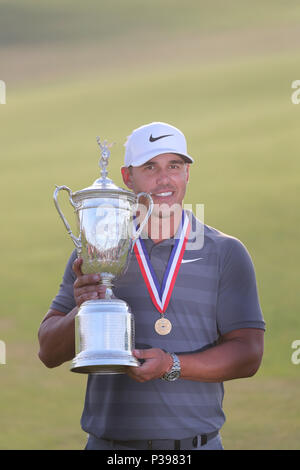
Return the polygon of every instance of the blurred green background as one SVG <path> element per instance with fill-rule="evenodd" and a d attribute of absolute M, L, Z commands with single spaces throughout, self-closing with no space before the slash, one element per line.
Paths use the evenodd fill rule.
<path fill-rule="evenodd" d="M 190 153 L 195 159 L 185 203 L 205 204 L 205 222 L 242 240 L 250 251 L 255 265 L 260 298 L 267 326 L 263 364 L 255 377 L 225 383 L 224 409 L 228 419 L 221 433 L 226 449 L 300 449 L 300 367 L 291 362 L 292 342 L 300 338 L 299 293 L 299 143 L 300 107 L 291 103 L 291 82 L 299 78 L 300 5 L 298 1 L 261 0 L 161 1 L 122 0 L 77 2 L 68 0 L 34 1 L 0 0 L 0 79 L 6 82 L 6 104 L 0 104 L 1 200 L 4 213 L 1 226 L 1 256 L 2 260 L 0 338 L 6 345 L 6 365 L 0 365 L 0 449 L 83 449 L 86 438 L 79 425 L 85 392 L 86 377 L 70 373 L 68 364 L 52 370 L 46 369 L 37 357 L 38 348 L 37 333 L 40 323 L 57 291 L 65 265 L 73 246 L 55 210 L 52 200 L 54 184 L 64 184 L 75 190 L 85 187 L 98 177 L 98 152 L 96 135 L 116 142 L 111 155 L 110 178 L 122 186 L 119 169 L 122 163 L 125 139 L 134 128 L 152 121 L 166 121 L 180 128 L 186 134 Z M 70 222 L 74 214 L 65 200 L 62 204 Z"/>

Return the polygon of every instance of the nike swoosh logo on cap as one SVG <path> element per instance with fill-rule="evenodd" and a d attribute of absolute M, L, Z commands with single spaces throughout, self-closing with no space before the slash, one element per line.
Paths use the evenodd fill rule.
<path fill-rule="evenodd" d="M 181 263 L 188 263 L 196 261 L 203 259 L 205 258 L 197 258 L 195 259 L 182 259 Z"/>
<path fill-rule="evenodd" d="M 160 139 L 170 136 L 172 136 L 172 134 L 159 136 L 157 137 L 153 137 L 151 133 L 149 140 L 150 142 L 154 142 Z"/>

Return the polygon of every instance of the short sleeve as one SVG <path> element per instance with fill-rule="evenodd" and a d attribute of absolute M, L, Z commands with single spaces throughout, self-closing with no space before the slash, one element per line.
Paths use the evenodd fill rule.
<path fill-rule="evenodd" d="M 226 241 L 226 247 L 223 247 L 220 259 L 220 278 L 217 307 L 217 323 L 218 329 L 221 335 L 236 329 L 245 328 L 252 328 L 265 329 L 265 324 L 259 300 L 255 272 L 252 260 L 245 246 L 237 238 L 231 238 Z"/>
<path fill-rule="evenodd" d="M 73 263 L 77 257 L 76 250 L 74 250 L 71 255 L 67 263 L 61 284 L 58 292 L 56 296 L 51 303 L 50 308 L 54 309 L 67 314 L 73 309 L 76 305 L 74 297 L 73 285 L 75 281 L 76 276 L 72 268 Z"/>

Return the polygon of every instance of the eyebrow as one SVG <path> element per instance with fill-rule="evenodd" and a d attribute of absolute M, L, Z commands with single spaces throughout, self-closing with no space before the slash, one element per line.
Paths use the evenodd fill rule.
<path fill-rule="evenodd" d="M 167 163 L 172 164 L 182 164 L 182 165 L 186 163 L 187 162 L 185 162 L 181 159 L 175 159 L 170 161 Z M 152 160 L 148 161 L 142 165 L 144 167 L 151 164 L 152 165 L 157 165 L 157 162 L 151 161 Z"/>

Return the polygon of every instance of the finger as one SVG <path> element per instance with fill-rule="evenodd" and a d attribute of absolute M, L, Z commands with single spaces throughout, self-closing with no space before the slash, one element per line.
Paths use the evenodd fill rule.
<path fill-rule="evenodd" d="M 72 268 L 76 275 L 78 277 L 83 275 L 81 268 L 82 262 L 83 264 L 83 259 L 79 257 L 73 263 Z"/>
<path fill-rule="evenodd" d="M 77 278 L 74 283 L 74 288 L 77 288 L 90 285 L 98 285 L 101 279 L 101 275 L 99 274 L 85 274 L 78 277 Z"/>
<path fill-rule="evenodd" d="M 98 288 L 98 297 L 101 299 L 105 299 L 106 294 L 107 286 L 103 285 L 99 285 Z"/>
<path fill-rule="evenodd" d="M 139 359 L 144 359 L 143 364 L 138 367 L 130 367 L 127 373 L 130 377 L 139 382 L 142 382 L 162 377 L 162 376 L 170 367 L 172 360 L 171 356 L 169 354 L 158 348 L 150 348 L 152 349 L 140 350 L 135 349 L 133 352 L 134 356 Z"/>
<path fill-rule="evenodd" d="M 147 349 L 135 349 L 133 350 L 133 354 L 136 358 L 141 359 L 147 359 L 154 358 L 161 355 L 162 351 L 160 349 L 156 348 L 151 348 Z"/>
<path fill-rule="evenodd" d="M 126 374 L 132 379 L 138 382 L 144 382 L 145 380 L 143 371 L 140 370 L 142 366 L 142 365 L 137 366 L 139 367 L 130 366 L 126 366 Z"/>
<path fill-rule="evenodd" d="M 105 299 L 106 297 L 106 292 L 107 286 L 103 285 L 90 285 L 92 286 L 87 286 L 80 288 L 74 289 L 74 295 L 77 306 L 78 305 L 88 300 L 99 299 Z"/>
<path fill-rule="evenodd" d="M 79 308 L 81 304 L 89 300 L 94 300 L 98 299 L 98 293 L 96 292 L 89 292 L 91 293 L 86 293 L 81 295 L 77 297 L 76 298 L 76 304 Z"/>
<path fill-rule="evenodd" d="M 81 295 L 90 293 L 95 292 L 100 293 L 105 292 L 106 288 L 106 286 L 98 284 L 89 284 L 82 287 L 78 287 L 74 286 L 74 292 L 76 296 L 81 296 Z"/>
<path fill-rule="evenodd" d="M 74 295 L 77 299 L 78 298 L 83 295 L 87 295 L 92 293 L 96 293 L 99 299 L 100 298 L 105 298 L 105 294 L 106 292 L 107 286 L 103 285 L 95 284 L 97 285 L 92 284 L 94 285 L 88 285 L 83 287 L 79 287 L 79 288 L 74 287 Z"/>

